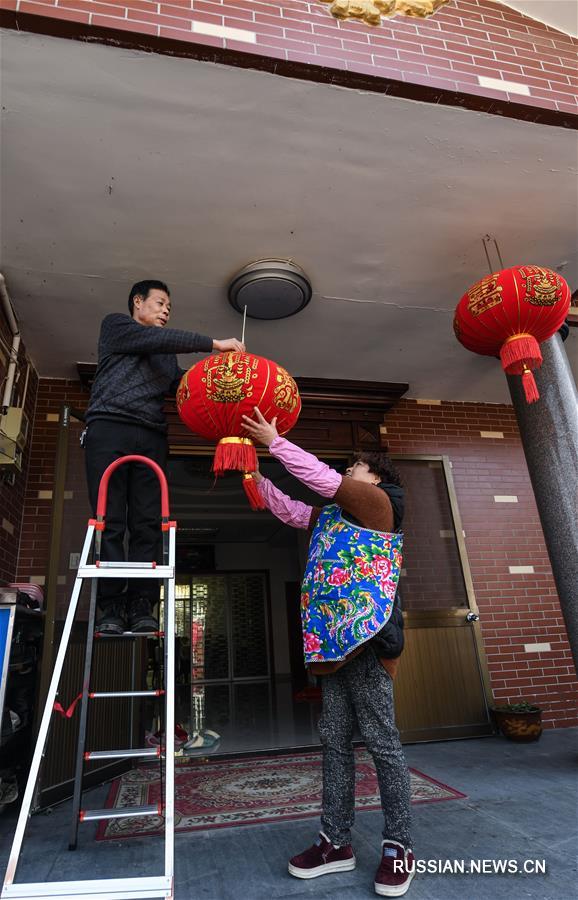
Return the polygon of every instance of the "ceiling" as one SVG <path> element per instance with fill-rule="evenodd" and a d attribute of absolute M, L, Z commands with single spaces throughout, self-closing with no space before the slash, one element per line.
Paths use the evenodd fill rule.
<path fill-rule="evenodd" d="M 481 236 L 497 235 L 505 264 L 535 263 L 560 269 L 574 290 L 578 283 L 576 136 L 571 131 L 216 65 L 9 31 L 2 34 L 2 267 L 29 352 L 42 376 L 75 377 L 76 361 L 94 361 L 100 320 L 108 311 L 124 311 L 130 284 L 146 276 L 167 280 L 173 292 L 173 326 L 222 337 L 241 334 L 241 318 L 226 302 L 227 281 L 241 267 L 260 256 L 292 258 L 307 271 L 315 291 L 310 305 L 296 317 L 276 322 L 248 321 L 246 337 L 249 350 L 276 359 L 297 376 L 410 382 L 409 397 L 508 403 L 506 380 L 495 360 L 473 356 L 456 343 L 452 330 L 452 312 L 461 294 L 488 271 Z M 566 346 L 573 365 L 578 372 L 578 336 L 574 328 Z"/>
<path fill-rule="evenodd" d="M 578 37 L 578 0 L 499 0 L 505 4 L 528 16 L 569 34 Z"/>

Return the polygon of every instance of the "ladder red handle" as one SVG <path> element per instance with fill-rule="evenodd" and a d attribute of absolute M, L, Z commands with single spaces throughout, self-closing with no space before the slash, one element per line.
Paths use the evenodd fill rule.
<path fill-rule="evenodd" d="M 103 474 L 100 482 L 97 501 L 97 508 L 96 512 L 98 520 L 104 520 L 105 516 L 109 483 L 111 475 L 120 466 L 126 463 L 141 463 L 149 466 L 156 474 L 160 484 L 161 494 L 161 515 L 164 520 L 168 520 L 169 516 L 169 501 L 168 486 L 165 474 L 160 466 L 154 461 L 144 456 L 138 455 L 127 455 L 114 460 L 106 469 Z"/>

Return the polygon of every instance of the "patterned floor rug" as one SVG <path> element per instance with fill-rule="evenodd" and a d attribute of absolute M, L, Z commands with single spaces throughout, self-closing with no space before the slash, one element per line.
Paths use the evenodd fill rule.
<path fill-rule="evenodd" d="M 178 761 L 175 770 L 175 828 L 177 833 L 246 824 L 258 824 L 319 815 L 321 795 L 321 753 L 310 753 L 231 760 L 211 760 Z M 157 804 L 160 798 L 159 766 L 144 765 L 130 771 L 112 783 L 107 802 L 107 809 Z M 161 816 L 116 818 L 99 824 L 96 840 L 109 840 L 162 833 L 163 824 Z M 362 748 L 356 751 L 356 810 L 375 810 L 381 808 L 375 770 L 370 755 Z M 436 802 L 467 797 L 466 795 L 411 768 L 411 794 L 413 803 Z"/>

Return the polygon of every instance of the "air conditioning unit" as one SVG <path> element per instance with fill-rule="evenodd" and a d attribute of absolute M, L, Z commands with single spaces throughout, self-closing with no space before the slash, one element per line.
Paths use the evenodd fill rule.
<path fill-rule="evenodd" d="M 12 466 L 21 471 L 22 465 L 22 452 L 27 442 L 29 430 L 29 420 L 21 407 L 8 407 L 7 412 L 0 417 L 0 466 Z"/>

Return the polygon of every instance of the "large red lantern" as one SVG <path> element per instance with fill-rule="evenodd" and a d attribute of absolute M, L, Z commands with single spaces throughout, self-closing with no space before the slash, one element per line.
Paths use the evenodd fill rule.
<path fill-rule="evenodd" d="M 566 281 L 553 270 L 531 265 L 513 267 L 487 276 L 470 288 L 457 304 L 454 320 L 454 330 L 457 338 L 466 348 L 483 355 L 499 356 L 507 374 L 522 375 L 526 399 L 530 404 L 540 398 L 532 371 L 542 365 L 542 357 L 539 344 L 553 335 L 565 321 L 570 305 L 570 290 Z"/>
<path fill-rule="evenodd" d="M 242 415 L 252 416 L 255 407 L 259 408 L 264 417 L 269 421 L 276 417 L 278 434 L 285 434 L 295 425 L 301 410 L 301 401 L 296 383 L 286 370 L 274 362 L 245 352 L 227 352 L 222 354 L 212 355 L 192 366 L 183 376 L 177 392 L 177 408 L 181 419 L 192 431 L 208 440 L 217 442 L 213 464 L 215 475 L 221 475 L 227 470 L 238 470 L 244 473 L 243 485 L 252 507 L 263 510 L 264 504 L 253 480 L 248 474 L 256 469 L 257 459 L 255 447 L 243 428 Z"/>

